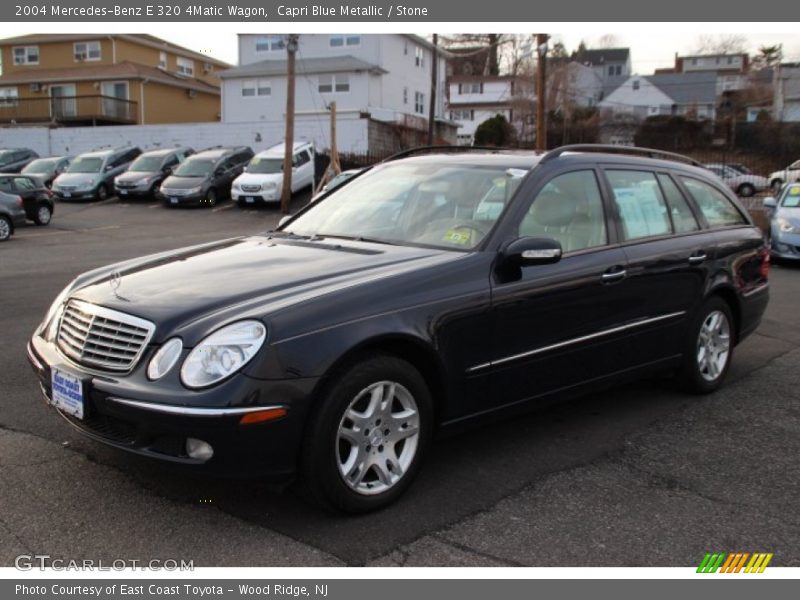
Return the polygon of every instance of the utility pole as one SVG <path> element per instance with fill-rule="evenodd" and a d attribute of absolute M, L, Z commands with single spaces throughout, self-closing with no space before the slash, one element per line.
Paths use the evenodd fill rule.
<path fill-rule="evenodd" d="M 315 191 L 315 195 L 321 192 L 322 189 L 333 177 L 341 172 L 341 167 L 338 152 L 337 142 L 336 113 L 336 102 L 329 103 L 330 117 L 330 137 L 331 141 L 330 150 L 330 160 Z"/>
<path fill-rule="evenodd" d="M 536 119 L 536 149 L 542 151 L 547 150 L 546 105 L 546 66 L 547 44 L 549 36 L 546 34 L 536 34 L 537 52 L 536 94 L 537 98 Z"/>
<path fill-rule="evenodd" d="M 291 196 L 293 145 L 294 141 L 295 85 L 295 56 L 298 46 L 298 34 L 289 34 L 286 45 L 287 53 L 287 96 L 286 113 L 285 152 L 284 156 L 281 199 L 281 211 L 288 215 Z"/>
<path fill-rule="evenodd" d="M 427 145 L 431 147 L 434 143 L 435 121 L 437 86 L 438 56 L 438 34 L 434 33 L 433 38 L 432 63 L 431 74 L 431 85 L 428 126 L 427 141 Z"/>

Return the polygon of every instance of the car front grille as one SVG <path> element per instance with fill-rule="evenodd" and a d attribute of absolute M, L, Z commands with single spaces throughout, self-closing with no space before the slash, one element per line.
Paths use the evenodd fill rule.
<path fill-rule="evenodd" d="M 124 188 L 132 188 L 137 186 L 139 182 L 135 181 L 117 181 L 116 183 L 117 187 Z"/>
<path fill-rule="evenodd" d="M 58 185 L 58 190 L 67 192 L 71 192 L 76 190 L 78 186 L 74 185 Z"/>
<path fill-rule="evenodd" d="M 246 184 L 242 184 L 241 188 L 243 192 L 257 192 L 261 190 L 261 185 Z"/>
<path fill-rule="evenodd" d="M 188 195 L 192 193 L 192 189 L 188 188 L 166 188 L 162 187 L 160 192 L 164 195 L 169 196 L 184 196 Z"/>
<path fill-rule="evenodd" d="M 60 320 L 57 338 L 58 347 L 66 356 L 77 364 L 108 371 L 125 372 L 133 368 L 154 333 L 155 325 L 148 321 L 120 312 L 77 300 L 70 300 L 65 308 Z"/>

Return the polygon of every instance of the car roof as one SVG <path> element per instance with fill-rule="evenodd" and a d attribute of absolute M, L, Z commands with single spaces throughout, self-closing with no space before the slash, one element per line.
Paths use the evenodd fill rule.
<path fill-rule="evenodd" d="M 148 156 L 161 157 L 180 151 L 189 149 L 184 147 L 175 147 L 173 148 L 162 148 L 144 151 L 141 156 Z"/>
<path fill-rule="evenodd" d="M 279 155 L 283 156 L 285 149 L 285 143 L 280 143 L 258 153 L 257 156 L 262 157 Z M 308 147 L 313 147 L 313 143 L 306 141 L 294 142 L 292 146 L 294 152 L 296 151 L 304 149 Z"/>
<path fill-rule="evenodd" d="M 242 146 L 243 147 L 228 147 L 212 148 L 200 151 L 189 157 L 193 159 L 198 158 L 206 158 L 217 159 L 232 153 L 246 150 L 246 148 Z"/>
<path fill-rule="evenodd" d="M 110 155 L 135 149 L 135 146 L 123 146 L 125 147 L 112 148 L 100 149 L 82 153 L 78 156 L 87 157 L 106 157 Z"/>

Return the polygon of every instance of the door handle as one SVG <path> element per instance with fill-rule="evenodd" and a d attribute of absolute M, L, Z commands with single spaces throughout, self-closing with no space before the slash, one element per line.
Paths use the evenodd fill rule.
<path fill-rule="evenodd" d="M 706 260 L 707 256 L 705 253 L 698 253 L 689 257 L 688 260 L 690 264 L 694 265 L 703 263 Z"/>
<path fill-rule="evenodd" d="M 604 283 L 612 283 L 623 279 L 627 276 L 627 271 L 623 268 L 613 267 L 602 274 L 601 278 Z M 617 270 L 611 270 L 613 269 L 619 269 Z"/>

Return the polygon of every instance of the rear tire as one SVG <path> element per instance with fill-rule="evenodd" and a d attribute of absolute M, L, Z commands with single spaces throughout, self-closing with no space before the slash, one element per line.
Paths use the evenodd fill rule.
<path fill-rule="evenodd" d="M 733 354 L 735 333 L 731 309 L 727 302 L 716 295 L 706 301 L 694 317 L 688 331 L 684 347 L 684 363 L 677 379 L 680 386 L 689 393 L 706 394 L 713 392 L 721 386 L 730 366 Z"/>
<path fill-rule="evenodd" d="M 11 236 L 13 232 L 13 226 L 11 222 L 7 217 L 0 215 L 0 242 L 7 241 Z"/>
<path fill-rule="evenodd" d="M 37 206 L 36 213 L 34 219 L 35 224 L 39 226 L 44 226 L 49 225 L 52 218 L 52 209 L 46 203 L 42 203 Z"/>
<path fill-rule="evenodd" d="M 319 399 L 318 411 L 312 418 L 307 430 L 302 457 L 302 476 L 306 487 L 316 501 L 325 507 L 353 514 L 369 512 L 386 506 L 401 496 L 411 484 L 418 471 L 431 437 L 433 421 L 432 399 L 424 379 L 411 364 L 394 356 L 379 355 L 363 358 L 338 374 Z"/>

